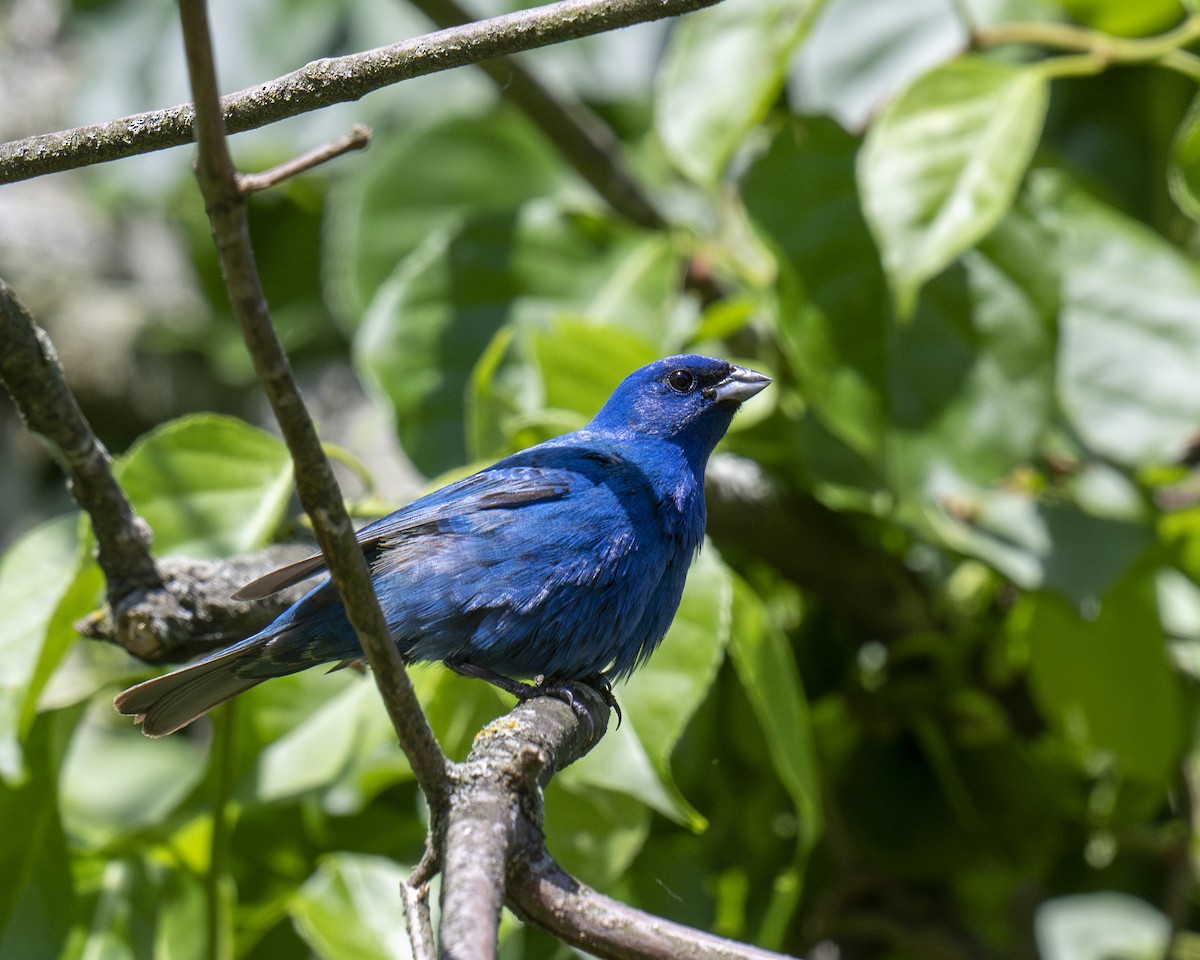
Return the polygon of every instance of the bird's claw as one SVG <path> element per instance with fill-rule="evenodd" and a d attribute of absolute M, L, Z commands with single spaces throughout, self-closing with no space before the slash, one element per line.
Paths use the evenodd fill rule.
<path fill-rule="evenodd" d="M 549 680 L 539 675 L 531 685 L 521 682 L 458 659 L 446 659 L 445 664 L 459 674 L 487 681 L 509 693 L 521 702 L 540 696 L 551 696 L 567 704 L 579 718 L 587 723 L 589 739 L 594 737 L 595 729 L 591 714 L 576 695 L 577 685 L 583 684 L 597 694 L 607 706 L 616 713 L 618 730 L 623 719 L 622 712 L 612 691 L 611 685 L 603 675 L 597 675 L 578 680 Z"/>

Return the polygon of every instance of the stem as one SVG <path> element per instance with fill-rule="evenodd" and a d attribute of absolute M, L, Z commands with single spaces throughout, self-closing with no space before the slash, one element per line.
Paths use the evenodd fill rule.
<path fill-rule="evenodd" d="M 109 602 L 114 607 L 129 595 L 161 586 L 162 578 L 148 548 L 152 537 L 146 524 L 136 513 L 113 474 L 110 454 L 93 432 L 68 385 L 53 345 L 8 286 L 0 279 L 0 378 L 28 429 L 42 436 L 57 454 L 70 478 L 70 492 L 90 518 L 97 542 L 97 557 L 106 579 Z"/>
<path fill-rule="evenodd" d="M 237 704 L 229 703 L 218 715 L 210 762 L 212 785 L 212 827 L 209 864 L 205 886 L 206 910 L 206 959 L 211 960 L 229 960 L 233 955 L 233 940 L 230 910 L 232 878 L 229 871 L 229 859 L 232 829 L 231 804 L 236 756 L 236 738 Z"/>
<path fill-rule="evenodd" d="M 196 104 L 197 176 L 210 220 L 227 289 L 259 379 L 270 402 L 294 463 L 298 498 L 311 519 L 338 593 L 370 664 L 401 745 L 432 809 L 444 805 L 447 789 L 446 760 L 422 712 L 373 589 L 364 555 L 359 547 L 336 482 L 271 320 L 249 239 L 245 196 L 227 148 L 205 0 L 181 0 L 180 7 L 189 74 Z"/>
<path fill-rule="evenodd" d="M 1184 74 L 1200 82 L 1200 59 L 1182 49 L 1200 38 L 1200 15 L 1191 15 L 1177 27 L 1152 38 L 1121 38 L 1093 29 L 1062 23 L 1023 23 L 1003 24 L 976 30 L 973 38 L 975 46 L 984 47 L 1012 44 L 1034 44 L 1054 49 L 1082 53 L 1083 57 L 1065 57 L 1047 64 L 1044 68 L 1049 76 L 1089 75 L 1101 72 L 1111 64 L 1155 64 Z"/>
<path fill-rule="evenodd" d="M 353 101 L 391 84 L 504 55 L 678 15 L 714 4 L 718 0 L 563 0 L 557 3 L 507 14 L 360 53 L 315 61 L 285 76 L 221 99 L 229 133 L 242 132 L 338 103 Z M 0 183 L 7 183 L 191 143 L 196 112 L 189 103 L 101 123 L 0 144 Z"/>
<path fill-rule="evenodd" d="M 317 166 L 353 150 L 365 149 L 370 143 L 370 130 L 364 125 L 356 124 L 351 131 L 342 137 L 262 173 L 239 175 L 238 181 L 243 194 L 265 190 L 289 178 L 305 172 Z"/>

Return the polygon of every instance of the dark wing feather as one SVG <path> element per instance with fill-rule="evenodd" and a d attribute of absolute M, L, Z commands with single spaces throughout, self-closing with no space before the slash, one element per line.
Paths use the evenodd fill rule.
<path fill-rule="evenodd" d="M 438 521 L 481 510 L 510 509 L 561 498 L 569 494 L 569 481 L 562 472 L 530 466 L 502 470 L 495 468 L 472 475 L 416 501 L 403 508 L 364 527 L 355 534 L 365 554 L 369 553 L 384 540 L 395 542 L 407 536 L 436 529 Z M 234 600 L 251 600 L 260 599 L 325 571 L 326 563 L 323 554 L 317 553 L 268 573 L 244 586 L 232 595 Z"/>

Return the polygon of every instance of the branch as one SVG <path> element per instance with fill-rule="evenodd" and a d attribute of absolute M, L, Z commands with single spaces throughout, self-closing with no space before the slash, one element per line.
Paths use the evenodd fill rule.
<path fill-rule="evenodd" d="M 709 934 L 641 911 L 604 896 L 571 878 L 542 847 L 538 856 L 517 858 L 510 873 L 508 890 L 511 906 L 522 919 L 540 926 L 569 944 L 596 956 L 613 960 L 670 960 L 683 956 L 693 960 L 781 960 L 783 955 Z"/>
<path fill-rule="evenodd" d="M 642 188 L 625 163 L 618 138 L 608 126 L 583 103 L 561 101 L 529 70 L 514 58 L 502 57 L 476 64 L 495 82 L 501 95 L 517 106 L 541 131 L 565 159 L 617 213 L 637 225 L 651 229 L 660 229 L 667 223 L 653 200 Z M 440 28 L 451 28 L 469 21 L 472 17 L 454 0 L 409 0 Z"/>
<path fill-rule="evenodd" d="M 366 94 L 398 82 L 508 54 L 677 15 L 712 5 L 718 0 L 564 0 L 558 3 L 484 20 L 356 54 L 315 61 L 290 74 L 221 99 L 228 133 L 242 132 L 338 103 L 358 100 Z M 0 184 L 187 144 L 193 140 L 194 109 L 190 103 L 83 127 L 28 138 L 0 145 Z"/>
<path fill-rule="evenodd" d="M 157 564 L 163 583 L 156 589 L 134 591 L 75 624 L 75 628 L 88 639 L 113 643 L 148 663 L 180 662 L 220 649 L 260 631 L 308 590 L 309 584 L 299 584 L 250 603 L 231 598 L 240 587 L 280 567 L 312 554 L 312 545 L 276 545 L 252 554 L 219 560 L 167 557 Z"/>
<path fill-rule="evenodd" d="M 346 135 L 266 171 L 256 174 L 240 174 L 238 178 L 239 187 L 243 193 L 257 192 L 269 189 L 289 178 L 303 173 L 350 151 L 364 149 L 369 146 L 371 134 L 368 127 L 356 123 Z"/>
<path fill-rule="evenodd" d="M 587 753 L 604 735 L 611 712 L 600 696 L 580 684 L 578 701 L 586 712 L 586 718 L 579 717 L 570 706 L 552 697 L 540 697 L 518 705 L 507 715 L 494 721 L 479 734 L 467 760 L 452 767 L 453 787 L 444 843 L 440 933 L 442 957 L 482 960 L 496 955 L 499 918 L 516 839 L 531 829 L 541 836 L 541 787 L 557 772 Z"/>
<path fill-rule="evenodd" d="M 335 479 L 270 318 L 249 239 L 245 197 L 227 148 L 205 0 L 181 0 L 180 7 L 189 75 L 196 104 L 197 176 L 210 221 L 227 288 L 259 379 L 270 402 L 294 462 L 298 498 L 311 519 L 335 585 L 374 672 L 375 679 L 405 753 L 432 809 L 444 805 L 447 787 L 446 760 L 422 712 L 373 589 L 365 558 L 359 547 Z"/>
<path fill-rule="evenodd" d="M 293 588 L 252 604 L 230 599 L 232 594 L 248 581 L 311 552 L 306 548 L 281 546 L 247 556 L 220 561 L 169 558 L 156 564 L 150 552 L 151 531 L 136 513 L 116 479 L 107 450 L 92 431 L 65 379 L 52 343 L 2 280 L 0 284 L 0 377 L 27 428 L 44 438 L 68 475 L 70 492 L 90 520 L 97 542 L 97 559 L 106 580 L 108 606 L 75 625 L 88 638 L 113 643 L 149 663 L 180 661 L 227 645 L 258 631 L 301 595 L 303 588 Z"/>
<path fill-rule="evenodd" d="M 106 579 L 109 602 L 115 604 L 129 595 L 159 587 L 163 583 L 150 552 L 151 532 L 143 520 L 137 516 L 112 472 L 111 458 L 100 440 L 96 437 L 67 384 L 53 344 L 20 303 L 10 288 L 0 279 L 0 377 L 27 428 L 46 439 L 69 475 L 69 488 L 77 503 L 90 517 L 97 542 L 97 557 Z"/>

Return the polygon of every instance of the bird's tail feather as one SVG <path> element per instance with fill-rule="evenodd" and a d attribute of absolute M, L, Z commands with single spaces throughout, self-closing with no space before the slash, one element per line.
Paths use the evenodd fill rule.
<path fill-rule="evenodd" d="M 114 704 L 119 713 L 134 716 L 148 737 L 162 737 L 183 728 L 215 707 L 263 681 L 266 677 L 248 677 L 239 675 L 239 664 L 257 659 L 243 648 L 236 648 L 165 675 L 154 678 L 127 689 L 115 697 Z"/>

